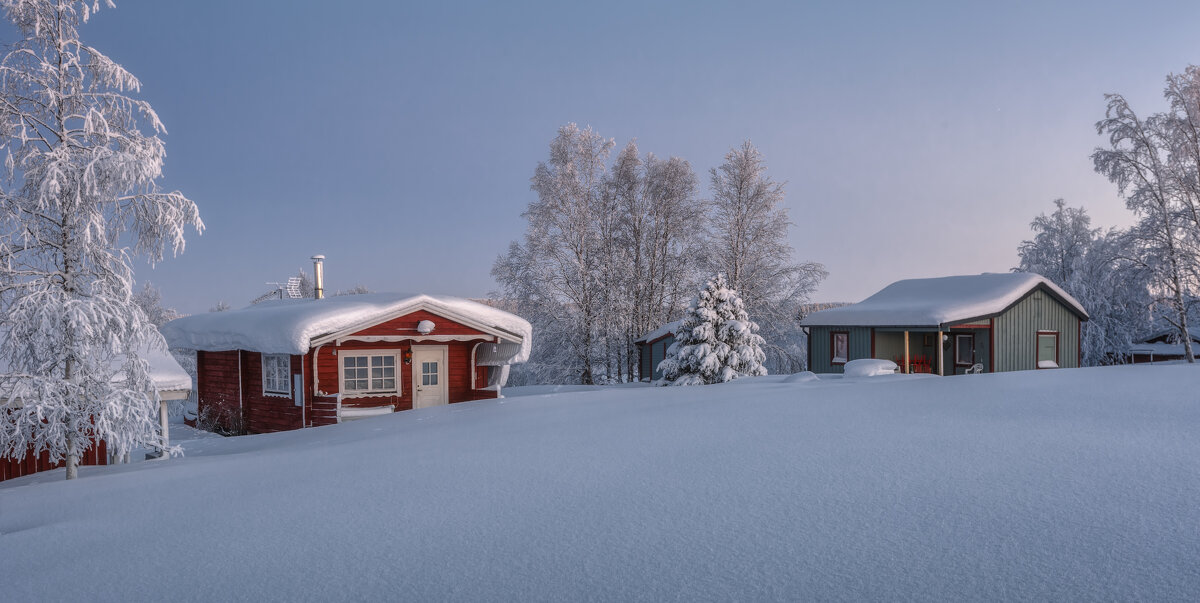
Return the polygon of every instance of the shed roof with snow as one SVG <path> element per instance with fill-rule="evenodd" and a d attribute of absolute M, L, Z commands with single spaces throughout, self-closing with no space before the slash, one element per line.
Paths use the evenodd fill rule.
<path fill-rule="evenodd" d="M 802 326 L 920 327 L 935 328 L 981 320 L 1001 314 L 1034 290 L 1041 289 L 1058 301 L 1081 320 L 1088 320 L 1087 312 L 1078 301 L 1045 277 L 1034 273 L 1014 272 L 903 280 L 895 282 L 859 303 L 814 313 L 802 319 Z"/>
<path fill-rule="evenodd" d="M 192 378 L 180 365 L 171 354 L 165 350 L 153 349 L 145 349 L 139 353 L 139 357 L 148 363 L 148 373 L 156 391 L 165 399 L 178 399 L 185 398 L 192 388 Z M 111 367 L 118 372 L 114 375 L 114 379 L 117 383 L 124 378 L 119 366 L 125 361 L 125 357 L 118 355 L 111 360 Z M 10 373 L 9 365 L 4 360 L 0 358 L 0 382 Z M 6 395 L 4 388 L 0 384 L 0 396 Z"/>

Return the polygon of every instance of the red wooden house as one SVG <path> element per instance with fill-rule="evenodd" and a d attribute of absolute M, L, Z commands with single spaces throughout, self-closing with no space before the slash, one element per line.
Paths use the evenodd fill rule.
<path fill-rule="evenodd" d="M 190 316 L 170 322 L 161 329 L 171 347 L 196 350 L 198 413 L 215 417 L 227 430 L 260 433 L 323 425 L 366 416 L 451 403 L 499 397 L 510 365 L 528 360 L 532 327 L 523 319 L 493 307 L 463 299 L 424 295 L 366 294 L 318 299 L 270 301 L 238 310 Z"/>

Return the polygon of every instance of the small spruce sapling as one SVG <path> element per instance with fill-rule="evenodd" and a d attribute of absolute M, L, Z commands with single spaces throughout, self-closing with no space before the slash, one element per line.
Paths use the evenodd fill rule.
<path fill-rule="evenodd" d="M 761 348 L 764 340 L 757 334 L 758 325 L 749 319 L 743 303 L 736 290 L 729 287 L 723 274 L 708 282 L 688 308 L 676 338 L 659 367 L 664 376 L 659 385 L 700 385 L 726 382 L 744 376 L 760 376 L 768 374 L 763 364 L 765 355 Z"/>

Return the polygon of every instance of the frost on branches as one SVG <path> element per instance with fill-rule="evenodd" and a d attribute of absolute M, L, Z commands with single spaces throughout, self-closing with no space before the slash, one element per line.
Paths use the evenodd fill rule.
<path fill-rule="evenodd" d="M 65 0 L 0 0 L 0 6 L 19 38 L 0 59 L 0 154 L 6 162 L 0 187 L 0 374 L 0 456 L 22 457 L 31 449 L 67 463 L 67 479 L 75 478 L 77 461 L 93 439 L 103 439 L 113 453 L 122 455 L 140 444 L 157 442 L 156 399 L 144 351 L 165 348 L 164 341 L 134 299 L 132 260 L 142 254 L 152 263 L 161 260 L 165 251 L 182 252 L 186 227 L 203 228 L 195 205 L 179 192 L 161 192 L 157 186 L 164 158 L 163 126 L 149 104 L 126 95 L 139 89 L 138 79 L 104 55 L 79 41 L 78 30 L 100 3 Z"/>
<path fill-rule="evenodd" d="M 708 282 L 686 311 L 675 343 L 667 350 L 667 356 L 659 366 L 663 373 L 662 385 L 700 385 L 727 382 L 742 376 L 760 376 L 768 374 L 763 364 L 765 355 L 761 348 L 764 339 L 757 334 L 758 325 L 751 321 L 736 290 L 729 287 L 723 274 L 719 274 L 715 279 Z"/>

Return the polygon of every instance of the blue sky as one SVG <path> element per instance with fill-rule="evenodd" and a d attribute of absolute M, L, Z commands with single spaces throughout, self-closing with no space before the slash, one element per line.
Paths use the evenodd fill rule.
<path fill-rule="evenodd" d="M 84 39 L 131 70 L 169 129 L 165 187 L 180 189 L 198 203 L 208 230 L 189 239 L 186 254 L 137 273 L 161 288 L 166 303 L 186 312 L 202 312 L 221 299 L 239 306 L 309 263 L 312 253 L 325 253 L 328 287 L 483 296 L 495 287 L 489 270 L 497 254 L 523 234 L 530 176 L 560 124 L 589 125 L 621 145 L 635 136 L 642 151 L 687 158 L 707 188 L 707 173 L 730 148 L 748 137 L 762 150 L 773 178 L 786 182 L 797 259 L 823 262 L 831 272 L 817 299 L 856 301 L 898 278 L 1001 271 L 1014 266 L 1018 241 L 1029 236 L 1028 223 L 1057 197 L 1087 208 L 1098 226 L 1126 225 L 1130 219 L 1112 185 L 1092 171 L 1089 154 L 1100 142 L 1093 124 L 1104 115 L 1104 92 L 1122 92 L 1144 113 L 1160 110 L 1163 78 L 1200 59 L 1200 3 L 1010 2 L 848 3 L 526 3 L 234 1 L 170 2 L 119 0 L 117 10 L 102 10 L 83 30 Z"/>

